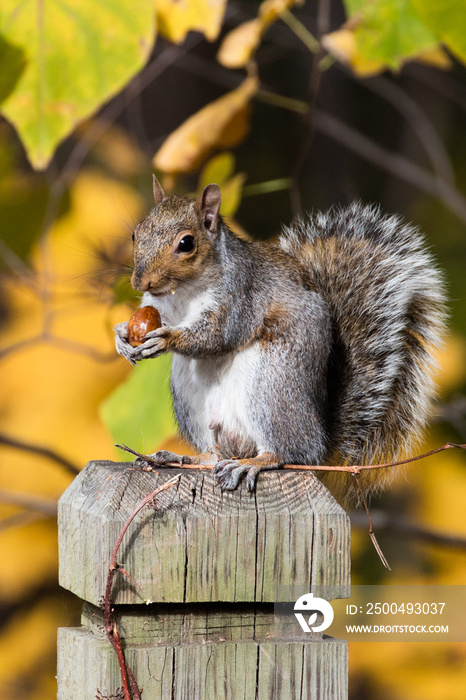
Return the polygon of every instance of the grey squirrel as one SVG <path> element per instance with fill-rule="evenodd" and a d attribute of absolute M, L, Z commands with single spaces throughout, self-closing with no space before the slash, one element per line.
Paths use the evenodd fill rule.
<path fill-rule="evenodd" d="M 441 344 L 445 315 L 443 281 L 420 234 L 394 216 L 383 216 L 378 208 L 357 203 L 292 222 L 275 243 L 242 240 L 231 232 L 220 216 L 221 193 L 218 185 L 208 185 L 196 199 L 165 194 L 154 175 L 155 207 L 134 232 L 134 268 L 131 279 L 133 287 L 143 293 L 142 304 L 158 308 L 164 326 L 149 333 L 142 346 L 129 346 L 126 322 L 115 326 L 117 352 L 133 363 L 168 352 L 173 353 L 171 380 L 174 410 L 181 434 L 201 453 L 188 459 L 163 450 L 151 456 L 162 465 L 169 462 L 215 464 L 215 476 L 222 489 L 234 489 L 245 474 L 248 489 L 253 491 L 259 470 L 279 468 L 284 464 L 367 464 L 395 459 L 408 449 L 426 422 L 434 392 L 432 373 L 435 363 L 433 349 Z M 370 486 L 371 472 L 365 472 L 366 486 Z"/>

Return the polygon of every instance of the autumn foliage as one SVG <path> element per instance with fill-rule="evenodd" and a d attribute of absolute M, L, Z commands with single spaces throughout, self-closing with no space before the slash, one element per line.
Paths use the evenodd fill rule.
<path fill-rule="evenodd" d="M 357 198 L 377 201 L 422 225 L 448 278 L 452 303 L 451 335 L 440 359 L 441 403 L 425 449 L 447 441 L 466 442 L 466 293 L 464 281 L 466 205 L 465 182 L 466 7 L 452 0 L 359 0 L 304 2 L 277 0 L 242 4 L 220 0 L 117 0 L 97 4 L 88 0 L 34 3 L 3 0 L 0 9 L 0 328 L 0 449 L 1 569 L 0 697 L 10 700 L 47 700 L 55 695 L 55 643 L 57 626 L 77 621 L 77 605 L 57 586 L 56 499 L 89 459 L 127 459 L 113 446 L 118 441 L 143 452 L 179 447 L 169 396 L 169 356 L 132 367 L 115 353 L 112 327 L 132 314 L 139 301 L 130 285 L 131 231 L 151 205 L 152 171 L 156 171 L 166 190 L 190 194 L 215 181 L 222 189 L 222 212 L 238 235 L 267 238 L 301 211 Z M 464 647 L 400 649 L 392 642 L 352 656 L 354 698 L 461 699 L 466 688 Z M 465 533 L 465 463 L 462 454 L 448 454 L 408 471 L 391 486 L 382 505 L 398 519 L 413 518 L 435 531 Z M 390 581 L 464 584 L 465 553 L 387 537 L 382 544 L 394 570 Z M 366 536 L 355 533 L 353 547 L 355 583 L 371 583 L 383 577 Z"/>

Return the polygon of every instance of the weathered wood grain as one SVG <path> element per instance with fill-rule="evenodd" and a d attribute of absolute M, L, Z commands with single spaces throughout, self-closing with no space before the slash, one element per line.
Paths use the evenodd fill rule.
<path fill-rule="evenodd" d="M 126 657 L 147 700 L 347 700 L 347 642 L 302 632 L 289 606 L 281 616 L 273 603 L 292 602 L 310 589 L 326 598 L 349 596 L 350 574 L 349 520 L 319 480 L 308 472 L 279 471 L 261 474 L 254 495 L 247 492 L 243 483 L 235 492 L 221 492 L 209 471 L 161 469 L 159 474 L 137 471 L 128 463 L 90 462 L 59 501 L 60 584 L 83 599 L 82 628 L 60 629 L 58 651 L 58 700 L 95 700 L 96 694 L 115 696 L 121 683 L 117 658 L 103 632 L 103 612 L 98 606 L 102 600 L 111 554 L 123 524 L 141 500 L 180 470 L 179 484 L 157 496 L 156 508 L 148 506 L 138 514 L 125 535 L 117 559 L 138 585 L 117 573 L 111 596 Z"/>
<path fill-rule="evenodd" d="M 274 639 L 272 615 L 261 614 L 264 624 L 256 626 L 253 606 L 236 609 L 237 605 L 215 609 L 211 615 L 208 608 L 189 604 L 184 611 L 179 605 L 177 610 L 169 612 L 170 604 L 155 614 L 133 607 L 118 613 L 118 627 L 125 640 L 125 655 L 145 696 L 153 700 L 298 700 L 347 700 L 347 642 L 314 635 L 310 638 L 299 632 L 301 639 Z M 116 657 L 103 633 L 102 610 L 86 605 L 81 628 L 61 629 L 59 633 L 59 687 L 58 700 L 94 700 L 97 691 L 110 696 L 115 695 L 121 684 Z"/>
<path fill-rule="evenodd" d="M 349 584 L 349 524 L 347 516 L 313 474 L 296 472 L 274 472 L 261 474 L 255 495 L 248 494 L 243 483 L 235 492 L 221 492 L 210 472 L 182 470 L 179 486 L 166 490 L 157 499 L 158 509 L 146 507 L 135 519 L 123 541 L 117 560 L 138 583 L 141 590 L 121 575 L 114 585 L 113 598 L 115 603 L 134 604 L 149 600 L 157 602 L 240 601 L 274 602 L 299 596 L 311 584 L 333 586 L 338 597 L 345 597 Z M 140 500 L 176 473 L 174 469 L 161 470 L 159 475 L 134 470 L 130 463 L 90 462 L 59 501 L 60 584 L 85 600 L 98 605 L 105 589 L 105 581 L 112 550 L 125 520 Z"/>

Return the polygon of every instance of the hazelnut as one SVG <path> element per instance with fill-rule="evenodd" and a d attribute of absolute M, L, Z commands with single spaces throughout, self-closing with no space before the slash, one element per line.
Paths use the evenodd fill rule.
<path fill-rule="evenodd" d="M 157 309 L 151 306 L 146 306 L 137 309 L 129 321 L 128 326 L 128 342 L 133 347 L 139 346 L 143 343 L 147 333 L 158 328 L 162 325 L 160 314 Z"/>

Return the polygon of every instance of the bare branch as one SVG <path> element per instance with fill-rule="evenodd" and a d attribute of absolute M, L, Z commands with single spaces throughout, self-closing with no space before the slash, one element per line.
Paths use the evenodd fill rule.
<path fill-rule="evenodd" d="M 48 334 L 43 337 L 44 341 L 56 346 L 66 351 L 82 355 L 99 362 L 105 363 L 116 361 L 119 357 L 114 350 L 107 352 L 102 352 L 97 349 L 79 342 L 63 338 Z"/>
<path fill-rule="evenodd" d="M 379 77 L 363 82 L 364 87 L 380 96 L 394 107 L 412 127 L 414 133 L 420 141 L 431 162 L 437 176 L 442 180 L 454 187 L 455 183 L 455 176 L 450 157 L 442 141 L 432 123 L 424 112 L 408 93 L 396 84 L 383 77 Z"/>
<path fill-rule="evenodd" d="M 317 31 L 316 42 L 320 49 L 312 54 L 312 62 L 308 93 L 309 97 L 308 111 L 304 117 L 305 125 L 305 129 L 301 144 L 292 171 L 292 180 L 293 184 L 290 190 L 290 195 L 292 211 L 294 216 L 298 216 L 302 215 L 302 201 L 299 184 L 303 169 L 313 142 L 315 133 L 315 125 L 314 114 L 322 80 L 322 73 L 320 64 L 325 52 L 321 45 L 321 37 L 328 32 L 330 21 L 330 2 L 327 0 L 319 0 L 317 12 Z"/>
<path fill-rule="evenodd" d="M 376 510 L 371 513 L 372 521 L 379 530 L 382 529 L 393 535 L 419 540 L 431 544 L 458 549 L 466 551 L 466 537 L 462 536 L 439 532 L 410 522 L 402 517 L 397 513 L 391 513 L 380 510 Z M 357 527 L 363 527 L 366 520 L 362 512 L 352 511 L 350 517 L 353 525 Z"/>
<path fill-rule="evenodd" d="M 306 465 L 286 464 L 281 467 L 284 469 L 302 471 L 346 472 L 355 475 L 359 475 L 362 471 L 391 468 L 407 464 L 424 459 L 449 449 L 461 449 L 466 450 L 466 444 L 447 443 L 440 447 L 422 454 L 402 460 L 392 462 L 369 465 L 347 465 L 343 466 L 315 465 Z M 191 464 L 169 463 L 162 465 L 155 459 L 149 455 L 145 455 L 123 444 L 115 444 L 116 447 L 136 456 L 148 464 L 156 467 L 167 466 L 198 470 L 212 470 L 215 465 L 203 465 Z"/>
<path fill-rule="evenodd" d="M 42 513 L 27 511 L 22 511 L 0 521 L 0 532 L 3 532 L 9 529 L 27 526 L 33 523 L 46 518 L 49 517 Z"/>
<path fill-rule="evenodd" d="M 103 352 L 93 347 L 80 342 L 58 337 L 48 331 L 44 332 L 13 344 L 0 350 L 0 361 L 9 355 L 40 343 L 48 343 L 56 346 L 66 351 L 86 356 L 97 362 L 107 363 L 120 359 L 115 351 Z"/>
<path fill-rule="evenodd" d="M 356 473 L 351 473 L 354 478 L 361 497 L 369 524 L 369 535 L 376 551 L 384 567 L 391 571 L 391 567 L 390 567 L 386 558 L 381 549 L 374 532 L 373 525 L 367 502 L 364 492 L 360 484 L 359 479 L 360 474 Z"/>
<path fill-rule="evenodd" d="M 21 439 L 13 437 L 4 433 L 0 432 L 0 444 L 6 445 L 14 448 L 48 458 L 57 463 L 75 476 L 80 472 L 80 469 L 66 458 L 61 455 L 52 449 L 32 443 L 27 442 Z"/>
<path fill-rule="evenodd" d="M 367 161 L 401 179 L 441 201 L 466 224 L 466 199 L 454 186 L 442 179 L 433 175 L 409 160 L 382 147 L 352 127 L 330 114 L 317 110 L 313 114 L 315 128 L 330 137 L 334 139 Z"/>
<path fill-rule="evenodd" d="M 21 507 L 28 510 L 52 516 L 56 516 L 57 512 L 57 500 L 55 499 L 43 497 L 39 495 L 30 493 L 21 493 L 3 490 L 0 490 L 0 502 Z"/>
<path fill-rule="evenodd" d="M 22 350 L 36 344 L 42 342 L 43 338 L 42 334 L 39 334 L 13 344 L 4 348 L 0 349 L 0 360 L 2 360 L 9 355 Z"/>

